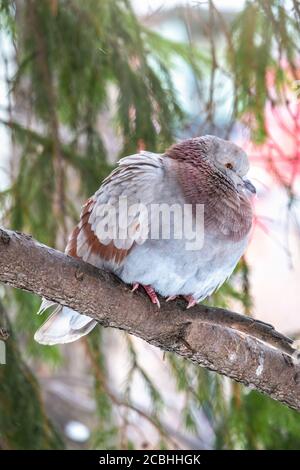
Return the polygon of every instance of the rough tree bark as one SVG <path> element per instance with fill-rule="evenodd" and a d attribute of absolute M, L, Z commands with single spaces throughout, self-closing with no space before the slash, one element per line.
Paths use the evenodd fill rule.
<path fill-rule="evenodd" d="M 14 287 L 33 292 L 72 308 L 97 320 L 102 326 L 118 328 L 141 338 L 165 351 L 171 351 L 209 369 L 225 375 L 252 388 L 264 393 L 296 410 L 300 411 L 300 367 L 297 353 L 292 346 L 292 341 L 279 333 L 270 325 L 223 309 L 199 305 L 189 310 L 185 310 L 185 303 L 179 301 L 167 303 L 162 300 L 160 311 L 146 299 L 143 293 L 138 292 L 132 293 L 129 288 L 114 276 L 55 250 L 40 244 L 27 235 L 2 229 L 0 233 L 0 280 Z"/>

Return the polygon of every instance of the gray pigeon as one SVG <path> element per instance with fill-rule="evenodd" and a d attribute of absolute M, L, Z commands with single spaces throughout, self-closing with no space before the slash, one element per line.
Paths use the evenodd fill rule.
<path fill-rule="evenodd" d="M 187 301 L 189 307 L 204 299 L 220 287 L 231 274 L 246 248 L 252 223 L 251 195 L 255 192 L 255 188 L 245 177 L 249 168 L 248 157 L 242 149 L 233 143 L 213 136 L 208 135 L 183 141 L 172 146 L 163 155 L 144 151 L 121 159 L 117 167 L 104 181 L 100 188 L 83 206 L 79 223 L 70 236 L 65 252 L 98 267 L 114 273 L 127 284 L 131 284 L 134 290 L 139 287 L 144 289 L 152 302 L 159 307 L 157 293 L 170 300 L 182 295 Z M 54 344 L 71 342 L 90 332 L 97 323 L 89 317 L 44 299 L 39 311 L 51 310 L 52 314 L 36 333 L 35 340 L 42 344 Z"/>

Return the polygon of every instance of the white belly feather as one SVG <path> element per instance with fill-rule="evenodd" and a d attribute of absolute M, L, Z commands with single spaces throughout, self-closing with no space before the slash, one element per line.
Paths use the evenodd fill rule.
<path fill-rule="evenodd" d="M 203 248 L 198 251 L 186 251 L 184 240 L 148 240 L 142 245 L 136 246 L 127 257 L 123 266 L 115 272 L 124 282 L 131 283 L 137 282 L 146 285 L 150 285 L 163 296 L 182 295 L 193 295 L 195 299 L 201 300 L 208 296 L 230 276 L 247 245 L 246 239 L 239 242 L 217 241 L 209 234 L 205 237 Z"/>

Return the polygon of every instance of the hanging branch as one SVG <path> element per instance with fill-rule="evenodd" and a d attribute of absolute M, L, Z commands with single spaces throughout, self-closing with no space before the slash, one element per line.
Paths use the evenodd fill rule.
<path fill-rule="evenodd" d="M 36 0 L 30 0 L 28 3 L 28 8 L 30 32 L 33 36 L 38 47 L 36 64 L 43 84 L 45 97 L 49 110 L 49 127 L 53 143 L 53 165 L 55 177 L 55 190 L 53 193 L 53 213 L 61 225 L 63 238 L 63 245 L 66 244 L 67 238 L 66 216 L 65 182 L 64 168 L 59 131 L 59 123 L 56 109 L 57 107 L 57 99 L 53 82 L 53 75 L 48 60 L 49 53 L 41 27 L 37 13 L 36 4 Z"/>
<path fill-rule="evenodd" d="M 148 301 L 142 293 L 132 293 L 128 287 L 111 274 L 97 269 L 90 265 L 36 242 L 28 235 L 1 229 L 0 234 L 0 281 L 15 287 L 38 294 L 74 309 L 95 319 L 103 326 L 117 328 L 139 337 L 165 351 L 171 351 L 209 369 L 225 375 L 252 388 L 260 391 L 296 410 L 300 410 L 300 366 L 297 360 L 297 353 L 292 347 L 292 341 L 279 333 L 270 325 L 224 309 L 199 305 L 190 310 L 186 310 L 184 303 L 180 301 L 167 303 L 163 301 L 160 311 Z"/>

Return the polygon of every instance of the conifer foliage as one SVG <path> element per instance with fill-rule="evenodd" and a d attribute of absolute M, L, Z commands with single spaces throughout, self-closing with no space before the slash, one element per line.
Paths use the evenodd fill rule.
<path fill-rule="evenodd" d="M 232 83 L 229 116 L 225 126 L 229 136 L 237 119 L 247 124 L 254 141 L 258 146 L 268 138 L 264 114 L 267 106 L 291 106 L 285 95 L 298 81 L 300 11 L 298 1 L 266 0 L 249 0 L 233 21 L 227 21 L 211 0 L 207 2 L 207 12 L 199 24 L 208 44 L 202 49 L 189 37 L 186 43 L 170 41 L 147 27 L 135 14 L 129 0 L 0 0 L 1 76 L 8 92 L 6 101 L 0 106 L 0 123 L 11 136 L 7 186 L 0 193 L 0 218 L 4 226 L 30 233 L 38 240 L 62 250 L 69 232 L 78 217 L 80 206 L 99 186 L 112 167 L 116 158 L 133 153 L 142 148 L 157 151 L 165 149 L 181 131 L 199 133 L 208 127 L 217 133 L 216 118 L 218 106 L 215 90 L 224 77 Z M 300 416 L 274 401 L 167 353 L 164 360 L 181 401 L 181 433 L 197 440 L 199 446 L 240 449 L 300 448 Z M 96 417 L 92 424 L 92 435 L 88 443 L 88 448 L 135 448 L 133 427 L 146 425 L 151 427 L 151 446 L 164 448 L 189 447 L 165 421 L 169 405 L 164 392 L 142 362 L 134 340 L 127 335 L 98 329 L 83 342 L 88 373 L 92 378 Z M 27 293 L 0 288 L 0 322 L 12 332 L 7 343 L 7 366 L 0 366 L 0 448 L 61 448 L 70 445 L 60 429 L 56 429 L 49 418 L 38 383 L 40 371 L 44 368 L 63 371 L 67 360 L 66 348 L 44 347 L 33 342 L 33 333 L 42 320 L 33 313 L 38 309 L 39 299 Z M 231 280 L 209 301 L 219 306 L 226 305 L 234 298 L 245 312 L 250 315 L 251 304 L 248 266 L 243 259 Z M 201 98 L 201 111 L 197 130 L 188 131 L 194 117 L 185 113 L 173 80 L 173 71 L 180 63 L 193 74 L 195 89 Z M 127 377 L 123 389 L 116 392 L 112 386 L 107 365 L 113 338 L 121 336 L 128 355 Z M 145 385 L 149 399 L 148 409 L 141 409 L 134 403 L 132 390 L 138 379 Z M 295 191 L 293 178 L 283 185 L 293 201 Z M 215 45 L 215 28 L 224 40 L 221 52 Z M 271 72 L 276 93 L 271 95 L 266 81 Z M 201 428 L 204 422 L 211 437 L 205 441 Z M 112 158 L 112 140 L 117 144 Z"/>

